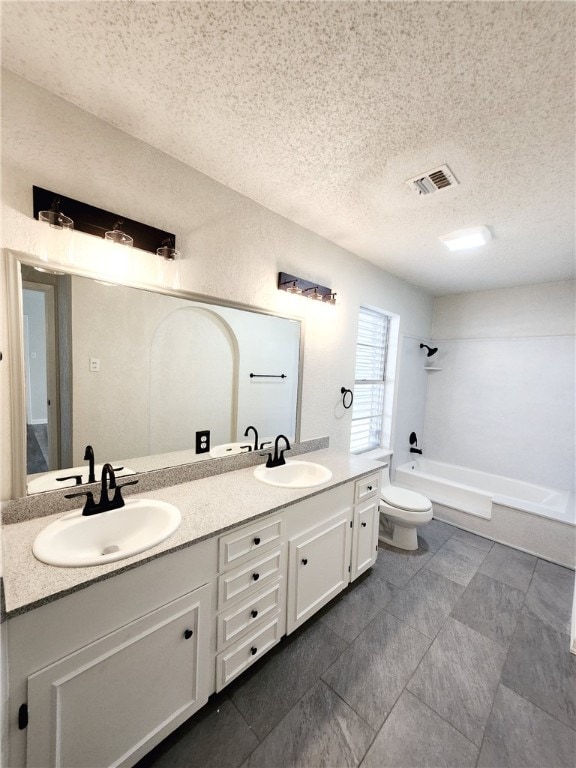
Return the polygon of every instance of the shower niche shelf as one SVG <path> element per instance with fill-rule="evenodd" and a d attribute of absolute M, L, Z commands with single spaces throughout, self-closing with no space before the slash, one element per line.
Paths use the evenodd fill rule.
<path fill-rule="evenodd" d="M 439 367 L 426 366 L 425 365 L 424 370 L 429 371 L 439 371 L 443 370 L 443 369 Z"/>

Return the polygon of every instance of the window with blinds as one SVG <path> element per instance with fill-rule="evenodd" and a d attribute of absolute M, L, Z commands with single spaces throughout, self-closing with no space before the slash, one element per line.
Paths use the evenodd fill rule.
<path fill-rule="evenodd" d="M 358 453 L 381 446 L 387 357 L 390 325 L 389 315 L 361 306 L 359 316 L 354 395 L 351 432 L 351 452 Z"/>

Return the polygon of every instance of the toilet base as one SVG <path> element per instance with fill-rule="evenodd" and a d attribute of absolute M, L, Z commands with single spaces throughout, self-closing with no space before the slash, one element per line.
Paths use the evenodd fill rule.
<path fill-rule="evenodd" d="M 384 517 L 384 525 L 380 526 L 378 541 L 398 548 L 411 551 L 418 549 L 418 545 L 417 530 L 416 526 L 406 526 L 396 523 L 392 523 Z"/>

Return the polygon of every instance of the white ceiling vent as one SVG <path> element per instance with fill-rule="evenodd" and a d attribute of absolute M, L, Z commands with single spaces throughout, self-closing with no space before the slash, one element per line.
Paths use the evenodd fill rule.
<path fill-rule="evenodd" d="M 411 179 L 406 182 L 408 186 L 420 195 L 429 195 L 442 189 L 454 186 L 459 183 L 452 172 L 446 164 L 435 169 L 420 175 Z"/>

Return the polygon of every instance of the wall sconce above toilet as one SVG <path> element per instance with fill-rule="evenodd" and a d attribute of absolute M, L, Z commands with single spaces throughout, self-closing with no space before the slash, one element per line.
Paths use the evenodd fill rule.
<path fill-rule="evenodd" d="M 304 279 L 282 272 L 278 272 L 278 289 L 293 294 L 301 295 L 323 303 L 336 304 L 336 294 L 332 289 Z"/>

